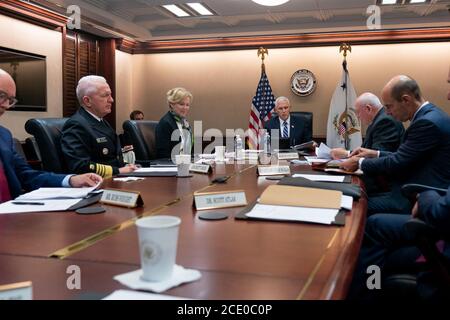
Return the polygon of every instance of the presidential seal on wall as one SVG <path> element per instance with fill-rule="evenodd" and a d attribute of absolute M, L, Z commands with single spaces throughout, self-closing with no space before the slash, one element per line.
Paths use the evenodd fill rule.
<path fill-rule="evenodd" d="M 314 75 L 311 71 L 304 69 L 300 69 L 293 74 L 291 78 L 291 88 L 293 92 L 297 95 L 302 96 L 307 96 L 311 94 L 315 90 L 317 83 L 316 79 Z"/>

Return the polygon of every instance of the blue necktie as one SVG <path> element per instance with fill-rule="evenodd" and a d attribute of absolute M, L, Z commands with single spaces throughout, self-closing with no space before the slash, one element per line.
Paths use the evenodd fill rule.
<path fill-rule="evenodd" d="M 288 136 L 288 123 L 285 121 L 284 120 L 283 127 L 283 138 L 287 138 Z"/>

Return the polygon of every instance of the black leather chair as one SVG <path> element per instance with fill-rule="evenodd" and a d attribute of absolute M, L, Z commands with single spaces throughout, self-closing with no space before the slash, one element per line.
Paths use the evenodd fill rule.
<path fill-rule="evenodd" d="M 29 119 L 25 124 L 25 128 L 26 132 L 34 136 L 37 143 L 42 160 L 43 169 L 47 171 L 58 173 L 66 173 L 67 170 L 62 152 L 60 140 L 61 138 L 61 132 L 64 125 L 68 118 L 36 118 L 34 119 Z"/>
<path fill-rule="evenodd" d="M 312 138 L 313 136 L 313 113 L 311 112 L 306 112 L 292 111 L 291 114 L 301 118 L 305 124 L 306 129 L 310 132 Z"/>
<path fill-rule="evenodd" d="M 152 160 L 156 159 L 156 144 L 155 131 L 158 121 L 142 120 L 126 120 L 123 124 L 124 136 L 127 143 L 133 144 L 135 155 L 137 161 L 145 161 Z"/>

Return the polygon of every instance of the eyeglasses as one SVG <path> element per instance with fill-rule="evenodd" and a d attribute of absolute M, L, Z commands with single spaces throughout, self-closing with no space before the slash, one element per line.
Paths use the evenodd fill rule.
<path fill-rule="evenodd" d="M 8 101 L 8 104 L 9 102 L 8 108 L 13 106 L 19 101 L 14 97 L 8 96 L 6 92 L 0 91 L 0 105 L 4 103 L 6 102 L 4 101 Z"/>

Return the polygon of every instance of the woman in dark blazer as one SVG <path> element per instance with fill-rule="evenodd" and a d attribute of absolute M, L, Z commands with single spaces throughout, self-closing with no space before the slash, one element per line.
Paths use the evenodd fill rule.
<path fill-rule="evenodd" d="M 178 87 L 172 89 L 167 92 L 167 101 L 169 106 L 169 110 L 160 120 L 155 131 L 156 138 L 157 158 L 170 158 L 177 154 L 190 154 L 192 147 L 192 130 L 186 118 L 190 108 L 193 98 L 193 96 L 190 92 L 183 88 Z"/>

